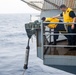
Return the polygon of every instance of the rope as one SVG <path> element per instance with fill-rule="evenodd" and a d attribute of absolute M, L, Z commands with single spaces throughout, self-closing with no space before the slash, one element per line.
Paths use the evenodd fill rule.
<path fill-rule="evenodd" d="M 26 70 L 24 70 L 22 75 L 24 75 Z"/>

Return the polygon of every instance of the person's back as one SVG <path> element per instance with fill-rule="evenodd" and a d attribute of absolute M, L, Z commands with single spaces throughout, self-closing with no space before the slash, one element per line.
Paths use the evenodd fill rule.
<path fill-rule="evenodd" d="M 59 22 L 59 19 L 55 18 L 46 18 L 45 22 L 54 22 L 52 23 L 56 22 Z M 55 29 L 57 26 L 57 24 L 48 24 L 47 26 L 52 29 Z"/>

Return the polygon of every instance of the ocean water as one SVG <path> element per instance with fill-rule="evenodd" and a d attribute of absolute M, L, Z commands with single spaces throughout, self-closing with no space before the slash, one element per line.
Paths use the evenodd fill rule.
<path fill-rule="evenodd" d="M 27 43 L 27 38 L 28 40 L 25 30 L 24 25 L 25 23 L 29 22 L 30 18 L 29 14 L 1 14 L 0 17 L 0 75 L 22 75 L 23 71 L 24 60 L 26 47 Z M 28 70 L 26 70 L 25 75 L 43 75 L 41 74 L 46 75 L 74 75 L 54 68 L 43 65 L 43 61 L 38 58 L 37 59 L 36 45 L 36 41 L 35 37 L 33 37 L 33 41 L 30 42 L 30 47 L 31 47 L 30 51 L 29 66 Z"/>

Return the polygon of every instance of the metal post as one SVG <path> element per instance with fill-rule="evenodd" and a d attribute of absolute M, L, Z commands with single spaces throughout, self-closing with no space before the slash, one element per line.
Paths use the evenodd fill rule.
<path fill-rule="evenodd" d="M 44 29 L 43 20 L 41 23 L 41 48 L 43 49 L 41 49 L 43 53 L 42 56 L 42 60 L 44 57 L 44 36 L 43 35 L 44 31 L 43 27 Z"/>
<path fill-rule="evenodd" d="M 51 34 L 50 37 L 50 44 L 51 42 L 52 38 L 51 40 Z M 49 32 L 51 33 L 51 28 Z M 50 49 L 50 54 L 51 52 L 51 47 Z"/>

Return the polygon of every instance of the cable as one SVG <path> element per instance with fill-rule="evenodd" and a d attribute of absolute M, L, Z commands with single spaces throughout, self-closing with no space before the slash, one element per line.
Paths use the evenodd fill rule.
<path fill-rule="evenodd" d="M 24 75 L 26 70 L 24 70 L 22 75 Z"/>

